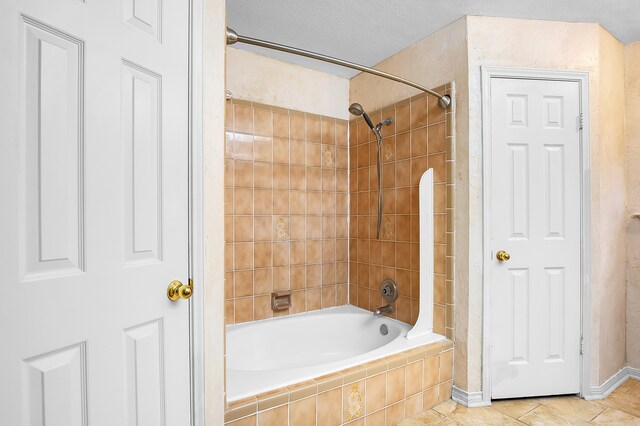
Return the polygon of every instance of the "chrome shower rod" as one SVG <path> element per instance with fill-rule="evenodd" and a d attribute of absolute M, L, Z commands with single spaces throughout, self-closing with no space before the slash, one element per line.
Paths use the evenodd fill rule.
<path fill-rule="evenodd" d="M 227 27 L 226 33 L 227 37 L 227 45 L 231 45 L 237 42 L 243 43 L 280 51 L 297 55 L 326 62 L 360 71 L 405 84 L 425 92 L 439 99 L 439 105 L 445 110 L 451 103 L 451 99 L 449 95 L 442 95 L 432 90 L 411 81 L 395 75 L 351 62 L 325 55 L 293 47 L 267 41 L 250 37 L 239 35 L 233 30 Z"/>

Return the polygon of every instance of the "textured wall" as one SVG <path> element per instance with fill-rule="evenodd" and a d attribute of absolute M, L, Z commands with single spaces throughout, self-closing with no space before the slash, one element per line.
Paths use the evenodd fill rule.
<path fill-rule="evenodd" d="M 481 97 L 480 66 L 494 66 L 585 71 L 589 72 L 591 160 L 591 291 L 592 301 L 591 320 L 591 357 L 592 385 L 599 385 L 624 365 L 624 345 L 620 339 L 624 332 L 624 322 L 620 321 L 620 313 L 625 311 L 624 296 L 624 225 L 625 187 L 622 131 L 624 124 L 622 81 L 624 81 L 621 51 L 622 45 L 597 24 L 586 24 L 521 20 L 502 18 L 468 17 L 469 55 L 469 85 L 470 95 L 469 136 L 470 199 L 475 201 L 470 209 L 470 216 L 476 219 L 470 229 L 470 261 L 476 272 L 469 277 L 469 288 L 476 289 L 470 297 L 469 323 L 476 325 L 470 335 L 481 336 L 482 300 L 482 216 Z M 481 339 L 474 346 L 474 359 L 470 359 L 469 366 L 477 375 L 471 390 L 478 390 L 481 358 L 477 350 L 481 349 Z"/>
<path fill-rule="evenodd" d="M 269 58 L 253 53 L 233 48 L 227 48 L 227 89 L 233 93 L 234 98 L 300 111 L 344 119 L 348 119 L 348 112 L 349 80 L 344 78 Z"/>
<path fill-rule="evenodd" d="M 599 239 L 592 242 L 592 271 L 598 266 L 598 274 L 592 273 L 592 296 L 599 306 L 595 306 L 592 299 L 593 317 L 599 319 L 599 347 L 598 380 L 593 385 L 601 384 L 615 374 L 626 362 L 625 322 L 626 324 L 626 202 L 626 149 L 624 133 L 625 107 L 624 46 L 606 30 L 598 26 L 599 46 L 599 86 L 600 90 L 598 139 L 592 140 L 592 153 L 598 149 L 599 158 L 592 159 L 593 170 L 592 175 L 599 179 L 599 196 L 592 198 L 592 205 L 598 205 L 600 213 L 596 218 L 592 218 L 592 233 L 599 232 Z M 596 192 L 592 185 L 592 195 Z M 597 160 L 599 167 L 594 166 Z"/>
<path fill-rule="evenodd" d="M 627 235 L 627 328 L 626 332 L 627 348 L 626 352 L 628 365 L 640 369 L 640 218 L 634 218 L 633 215 L 640 214 L 640 151 L 640 42 L 625 46 L 626 117 L 627 167 L 627 184 L 628 210 Z"/>
<path fill-rule="evenodd" d="M 469 149 L 467 154 L 469 163 L 469 212 L 471 220 L 469 231 L 469 262 L 470 266 L 469 283 L 469 352 L 470 390 L 481 390 L 482 312 L 483 297 L 482 288 L 483 252 L 482 163 L 481 66 L 494 66 L 589 71 L 590 77 L 592 112 L 597 112 L 598 88 L 598 26 L 593 24 L 574 24 L 555 22 L 520 20 L 500 18 L 468 17 L 469 57 Z M 592 144 L 595 140 L 593 133 L 597 128 L 598 115 L 591 116 Z"/>
<path fill-rule="evenodd" d="M 226 117 L 225 204 L 225 318 L 227 324 L 237 323 L 308 311 L 347 303 L 348 262 L 348 174 L 347 121 L 241 101 L 228 101 Z M 271 295 L 272 291 L 292 291 L 292 308 L 285 310 L 271 310 Z"/>

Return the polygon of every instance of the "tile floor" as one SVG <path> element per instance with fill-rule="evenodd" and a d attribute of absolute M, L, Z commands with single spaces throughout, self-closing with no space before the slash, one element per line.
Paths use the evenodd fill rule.
<path fill-rule="evenodd" d="M 450 425 L 575 425 L 601 425 L 605 424 L 614 425 L 640 425 L 640 381 L 629 379 L 608 397 L 604 400 L 594 401 L 586 401 L 574 396 L 569 396 L 534 398 L 494 401 L 491 407 L 467 408 L 452 401 L 447 401 L 420 415 L 403 421 L 399 426 Z"/>

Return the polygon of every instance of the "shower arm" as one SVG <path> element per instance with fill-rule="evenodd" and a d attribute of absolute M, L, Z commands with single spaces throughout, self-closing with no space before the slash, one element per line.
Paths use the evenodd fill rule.
<path fill-rule="evenodd" d="M 240 35 L 233 30 L 227 27 L 226 33 L 227 41 L 227 45 L 231 45 L 237 42 L 243 43 L 280 51 L 322 61 L 349 68 L 374 75 L 408 85 L 438 98 L 440 107 L 444 109 L 448 108 L 451 103 L 451 99 L 449 95 L 442 95 L 432 90 L 411 81 L 395 75 L 351 62 L 325 55 L 293 47 L 254 38 Z"/>

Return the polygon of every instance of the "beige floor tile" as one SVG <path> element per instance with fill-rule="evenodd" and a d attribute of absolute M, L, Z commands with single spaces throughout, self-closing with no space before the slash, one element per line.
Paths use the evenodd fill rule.
<path fill-rule="evenodd" d="M 448 401 L 435 407 L 434 410 L 452 419 L 461 424 L 466 425 L 520 425 L 521 423 L 514 419 L 490 407 L 485 407 L 467 408 L 454 402 L 452 406 Z"/>
<path fill-rule="evenodd" d="M 600 404 L 603 404 L 609 407 L 615 408 L 633 416 L 640 417 L 640 401 L 639 397 L 632 394 L 627 393 L 617 394 L 613 393 L 605 399 L 600 401 Z"/>
<path fill-rule="evenodd" d="M 640 397 L 640 382 L 634 380 L 635 384 L 634 386 L 629 389 L 627 393 L 630 394 Z M 631 379 L 626 382 L 629 382 L 634 379 Z"/>
<path fill-rule="evenodd" d="M 518 419 L 525 424 L 536 426 L 557 425 L 589 425 L 587 423 L 556 410 L 548 406 L 540 404 L 541 405 Z"/>
<path fill-rule="evenodd" d="M 405 420 L 397 426 L 429 426 L 436 425 L 440 426 L 449 425 L 457 425 L 458 423 L 437 412 L 433 410 L 428 411 L 410 419 Z"/>
<path fill-rule="evenodd" d="M 593 401 L 587 401 L 575 396 L 562 396 L 558 397 L 548 397 L 537 399 L 538 402 L 566 414 L 583 421 L 588 422 L 604 411 L 605 407 Z"/>
<path fill-rule="evenodd" d="M 640 418 L 633 416 L 621 411 L 611 408 L 607 408 L 606 410 L 589 423 L 595 425 L 640 425 Z"/>
<path fill-rule="evenodd" d="M 451 400 L 449 400 L 435 406 L 433 409 L 435 411 L 446 416 L 452 412 L 456 410 L 457 403 Z"/>
<path fill-rule="evenodd" d="M 511 400 L 503 400 L 493 401 L 491 407 L 496 410 L 515 419 L 517 419 L 532 410 L 539 406 L 540 404 L 534 400 L 530 399 L 515 399 Z"/>
<path fill-rule="evenodd" d="M 527 424 L 532 425 L 586 425 L 590 424 L 605 425 L 631 425 L 640 426 L 640 381 L 630 379 L 605 399 L 597 401 L 586 401 L 574 396 L 532 398 L 494 401 L 492 407 L 467 408 L 450 400 L 437 405 L 433 409 L 407 420 L 399 425 L 403 426 L 444 425 L 452 424 L 477 425 Z"/>
<path fill-rule="evenodd" d="M 636 385 L 640 384 L 640 382 L 634 379 L 630 378 L 616 389 L 614 392 L 619 393 L 626 393 L 636 386 Z"/>

